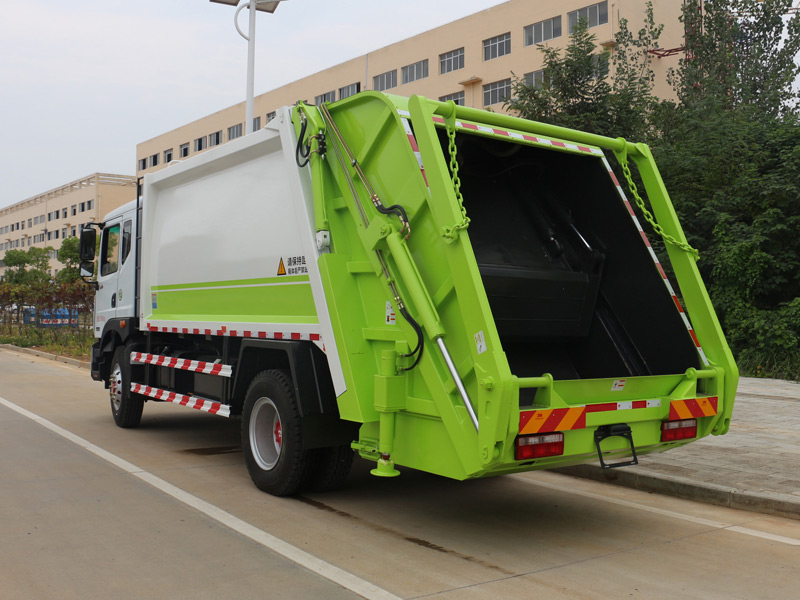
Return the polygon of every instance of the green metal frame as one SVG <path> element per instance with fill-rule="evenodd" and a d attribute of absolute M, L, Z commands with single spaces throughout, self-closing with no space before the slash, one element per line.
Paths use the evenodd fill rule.
<path fill-rule="evenodd" d="M 611 151 L 636 163 L 655 216 L 666 233 L 686 242 L 678 218 L 647 146 L 413 96 L 409 98 L 366 92 L 327 106 L 334 121 L 384 206 L 399 204 L 407 210 L 413 231 L 407 240 L 396 217 L 379 213 L 352 165 L 337 161 L 336 150 L 343 151 L 317 108 L 300 103 L 293 113 L 298 133 L 302 114 L 309 122 L 308 131 L 326 133 L 327 154 L 312 153 L 310 163 L 317 231 L 330 231 L 332 249 L 318 260 L 348 390 L 338 398 L 341 418 L 363 423 L 355 449 L 377 463 L 375 475 L 395 476 L 395 463 L 459 479 L 574 464 L 596 458 L 592 431 L 598 426 L 614 422 L 614 414 L 590 414 L 585 428 L 565 432 L 565 455 L 526 463 L 514 461 L 514 442 L 519 430 L 519 389 L 535 387 L 541 408 L 565 408 L 582 404 L 652 398 L 663 399 L 661 406 L 631 411 L 625 421 L 631 425 L 639 454 L 660 451 L 686 443 L 660 443 L 660 423 L 667 418 L 670 401 L 705 396 L 718 396 L 718 414 L 700 419 L 698 437 L 727 432 L 739 374 L 691 252 L 667 245 L 669 257 L 693 326 L 710 364 L 667 376 L 629 378 L 624 392 L 610 392 L 612 379 L 557 381 L 544 372 L 540 377 L 518 378 L 511 372 L 498 335 L 469 238 L 469 229 L 452 228 L 464 218 L 436 130 L 455 119 Z M 416 346 L 416 332 L 399 314 L 394 289 L 424 331 L 425 349 L 417 367 L 406 371 L 414 358 L 402 357 Z M 627 441 L 612 438 L 604 442 L 604 450 L 620 454 L 627 452 Z M 405 117 L 412 124 L 425 179 L 402 122 Z M 447 347 L 460 381 L 455 380 L 438 345 Z M 473 426 L 459 382 L 476 412 L 479 428 Z M 485 130 L 479 133 L 510 143 L 523 143 Z M 387 318 L 386 302 L 397 312 L 396 323 Z M 319 138 L 313 138 L 312 149 L 318 149 Z"/>

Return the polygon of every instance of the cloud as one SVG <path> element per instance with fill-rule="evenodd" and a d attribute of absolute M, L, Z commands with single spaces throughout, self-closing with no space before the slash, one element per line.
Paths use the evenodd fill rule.
<path fill-rule="evenodd" d="M 8 142 L 0 145 L 0 163 L 6 176 L 0 192 L 0 206 L 6 206 L 95 172 L 135 173 L 135 144 L 244 100 L 247 44 L 233 29 L 234 9 L 204 0 L 138 0 L 130 3 L 111 0 L 4 0 L 0 57 L 0 129 Z M 406 0 L 402 3 L 385 0 L 293 0 L 283 3 L 274 15 L 259 14 L 256 38 L 256 90 L 258 94 L 486 7 L 486 0 Z M 246 30 L 247 16 L 243 14 L 240 21 Z"/>

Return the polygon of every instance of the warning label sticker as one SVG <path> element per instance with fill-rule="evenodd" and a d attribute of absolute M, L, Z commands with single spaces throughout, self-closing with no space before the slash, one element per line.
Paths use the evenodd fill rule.
<path fill-rule="evenodd" d="M 290 275 L 307 274 L 308 270 L 306 264 L 306 260 L 305 256 L 290 256 L 285 260 L 281 257 L 278 268 L 277 275 Z"/>
<path fill-rule="evenodd" d="M 481 330 L 474 335 L 475 342 L 478 355 L 481 354 L 487 350 L 486 344 L 483 331 Z"/>
<path fill-rule="evenodd" d="M 386 310 L 385 317 L 385 323 L 393 325 L 396 324 L 396 315 L 393 307 L 390 301 L 386 301 L 386 305 L 385 310 Z"/>
<path fill-rule="evenodd" d="M 620 391 L 624 389 L 626 383 L 626 379 L 620 379 L 614 381 L 611 387 L 611 391 Z"/>

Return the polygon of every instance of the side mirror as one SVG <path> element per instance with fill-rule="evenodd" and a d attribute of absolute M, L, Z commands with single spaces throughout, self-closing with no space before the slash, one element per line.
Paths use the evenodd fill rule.
<path fill-rule="evenodd" d="M 94 274 L 94 263 L 90 260 L 82 260 L 79 265 L 80 271 L 80 276 L 83 278 L 91 278 Z"/>
<path fill-rule="evenodd" d="M 79 255 L 82 262 L 81 269 L 83 269 L 83 262 L 88 261 L 90 262 L 94 260 L 96 244 L 96 232 L 94 228 L 89 227 L 81 230 Z"/>
<path fill-rule="evenodd" d="M 79 273 L 82 280 L 87 284 L 91 286 L 96 290 L 99 289 L 98 281 L 89 279 L 94 275 L 94 262 L 91 260 L 81 260 L 79 267 Z M 81 247 L 83 244 L 83 233 L 88 230 L 83 230 L 81 238 Z M 81 250 L 83 250 L 82 246 Z"/>

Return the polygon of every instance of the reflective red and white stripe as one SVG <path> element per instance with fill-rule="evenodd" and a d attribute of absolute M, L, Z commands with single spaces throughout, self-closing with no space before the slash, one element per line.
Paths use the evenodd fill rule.
<path fill-rule="evenodd" d="M 697 349 L 699 355 L 704 365 L 708 366 L 710 363 L 704 352 L 693 328 L 668 278 L 666 273 L 650 243 L 648 238 L 639 221 L 632 206 L 626 196 L 624 191 L 606 158 L 603 156 L 602 160 L 616 188 L 647 248 L 652 258 L 685 325 Z"/>
<path fill-rule="evenodd" d="M 512 130 L 499 128 L 463 121 L 455 120 L 455 128 L 482 133 L 504 136 L 517 141 L 524 141 L 539 145 L 599 156 L 603 155 L 602 149 L 593 147 L 580 145 L 553 139 L 536 136 Z M 441 126 L 445 124 L 444 118 L 438 116 L 434 116 L 433 121 Z"/>
<path fill-rule="evenodd" d="M 241 327 L 241 325 L 231 325 L 209 324 L 200 327 L 194 326 L 187 327 L 182 324 L 165 326 L 159 323 L 149 322 L 146 325 L 148 331 L 155 332 L 204 335 L 208 335 L 284 340 L 298 340 L 318 342 L 322 340 L 321 334 L 312 332 L 274 331 L 247 329 L 233 329 L 233 327 Z"/>
<path fill-rule="evenodd" d="M 418 163 L 420 171 L 430 194 L 430 188 L 419 148 L 407 117 L 408 113 L 405 111 L 399 111 L 401 115 L 401 119 L 408 139 Z"/>
<path fill-rule="evenodd" d="M 133 364 L 147 364 L 172 368 L 225 377 L 231 377 L 232 373 L 232 366 L 219 363 L 212 363 L 166 356 L 142 353 L 136 352 L 132 352 L 130 362 Z"/>
<path fill-rule="evenodd" d="M 158 400 L 173 403 L 217 415 L 226 417 L 230 417 L 230 406 L 195 396 L 190 396 L 177 393 L 132 382 L 131 387 L 132 392 Z"/>

